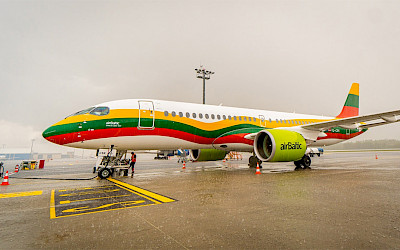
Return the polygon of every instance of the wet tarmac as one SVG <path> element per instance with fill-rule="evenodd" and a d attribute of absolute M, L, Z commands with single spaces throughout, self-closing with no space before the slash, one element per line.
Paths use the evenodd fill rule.
<path fill-rule="evenodd" d="M 261 175 L 255 175 L 255 170 L 247 168 L 247 159 L 242 161 L 202 163 L 187 163 L 184 171 L 176 159 L 154 161 L 148 156 L 139 157 L 134 177 L 115 177 L 111 180 L 89 179 L 94 176 L 92 171 L 95 160 L 60 160 L 48 162 L 43 170 L 23 171 L 10 177 L 10 186 L 0 186 L 0 226 L 1 248 L 26 249 L 73 249 L 169 248 L 181 249 L 227 248 L 231 249 L 290 248 L 318 249 L 323 248 L 400 249 L 400 152 L 377 152 L 378 160 L 374 152 L 352 152 L 348 153 L 327 153 L 320 158 L 313 157 L 312 170 L 295 171 L 292 163 L 264 164 Z M 42 177 L 48 179 L 20 179 L 25 177 Z M 82 179 L 78 180 L 61 180 L 57 179 Z"/>

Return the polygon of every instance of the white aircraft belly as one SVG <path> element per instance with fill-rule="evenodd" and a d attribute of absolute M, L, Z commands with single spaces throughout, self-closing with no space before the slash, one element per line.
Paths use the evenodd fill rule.
<path fill-rule="evenodd" d="M 88 141 L 65 144 L 65 146 L 81 148 L 90 149 L 109 148 L 112 144 L 116 149 L 125 150 L 165 150 L 188 149 L 200 149 L 213 148 L 212 145 L 207 145 L 199 144 L 176 138 L 163 136 L 151 136 L 147 135 L 145 136 L 124 136 L 107 138 L 88 140 Z"/>

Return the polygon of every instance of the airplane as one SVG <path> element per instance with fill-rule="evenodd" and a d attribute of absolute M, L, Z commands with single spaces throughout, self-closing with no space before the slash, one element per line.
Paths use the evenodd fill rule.
<path fill-rule="evenodd" d="M 263 162 L 294 162 L 295 170 L 310 168 L 311 163 L 310 152 L 312 147 L 319 147 L 328 146 L 348 140 L 364 133 L 370 128 L 399 121 L 400 110 L 359 116 L 359 83 L 353 83 L 341 112 L 337 117 L 330 117 L 270 111 L 200 104 L 147 99 L 129 99 L 112 101 L 99 104 L 75 113 L 69 116 L 46 129 L 42 134 L 45 139 L 53 143 L 70 147 L 88 149 L 115 149 L 121 153 L 131 150 L 165 150 L 190 149 L 190 156 L 195 161 L 213 161 L 223 159 L 229 151 L 250 152 L 254 153 L 249 159 L 249 166 L 252 167 Z M 112 172 L 108 167 L 102 167 L 98 172 L 100 178 L 108 178 Z"/>

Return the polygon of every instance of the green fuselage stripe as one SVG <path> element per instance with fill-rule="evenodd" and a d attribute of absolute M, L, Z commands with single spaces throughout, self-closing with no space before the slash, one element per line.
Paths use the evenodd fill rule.
<path fill-rule="evenodd" d="M 162 128 L 171 129 L 184 132 L 191 134 L 200 136 L 208 138 L 216 138 L 224 134 L 235 134 L 240 133 L 241 130 L 244 133 L 252 133 L 257 132 L 266 128 L 250 124 L 240 124 L 223 128 L 222 129 L 214 130 L 209 131 L 200 129 L 183 123 L 172 121 L 160 119 L 155 119 L 155 124 L 154 124 L 156 128 Z M 113 119 L 112 118 L 112 122 L 118 123 L 118 127 L 113 127 L 107 126 L 107 122 L 111 121 L 111 120 L 107 119 L 103 120 L 87 121 L 86 123 L 74 123 L 54 126 L 50 128 L 43 133 L 43 136 L 47 137 L 70 133 L 76 132 L 87 131 L 89 129 L 100 130 L 98 129 L 119 128 L 136 128 L 138 125 L 138 118 L 121 118 L 119 119 Z M 141 118 L 141 123 L 146 122 L 152 123 L 152 119 L 145 118 Z M 238 132 L 231 133 L 236 130 Z"/>
<path fill-rule="evenodd" d="M 206 131 L 193 126 L 179 122 L 160 119 L 155 119 L 155 128 L 162 128 L 175 130 L 188 133 L 190 134 L 207 138 L 217 138 L 221 136 L 225 136 L 244 133 L 255 133 L 268 128 L 249 124 L 239 124 L 216 130 Z M 78 132 L 88 131 L 90 129 L 96 130 L 118 128 L 138 128 L 138 118 L 118 118 L 116 119 L 108 119 L 91 121 L 75 123 L 53 126 L 46 130 L 43 134 L 44 137 L 48 137 Z M 356 129 L 349 130 L 338 127 L 331 130 L 338 134 L 349 134 L 360 132 Z M 152 125 L 152 119 L 141 118 L 142 122 L 147 122 Z M 112 122 L 114 124 L 119 124 L 116 126 L 111 126 L 107 125 L 107 122 Z M 324 132 L 330 132 L 329 130 Z"/>

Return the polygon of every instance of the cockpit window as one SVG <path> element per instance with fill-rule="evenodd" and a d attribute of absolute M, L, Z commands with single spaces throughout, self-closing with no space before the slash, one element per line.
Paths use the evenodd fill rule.
<path fill-rule="evenodd" d="M 100 116 L 104 116 L 109 114 L 110 110 L 108 107 L 90 107 L 90 108 L 77 112 L 69 116 L 68 117 L 80 115 L 86 114 L 91 113 L 89 114 Z"/>
<path fill-rule="evenodd" d="M 97 107 L 91 111 L 90 114 L 100 116 L 104 116 L 109 114 L 110 110 L 108 107 Z"/>
<path fill-rule="evenodd" d="M 89 113 L 91 111 L 95 108 L 94 107 L 90 107 L 90 108 L 77 112 L 68 116 L 68 117 L 80 115 Z"/>

